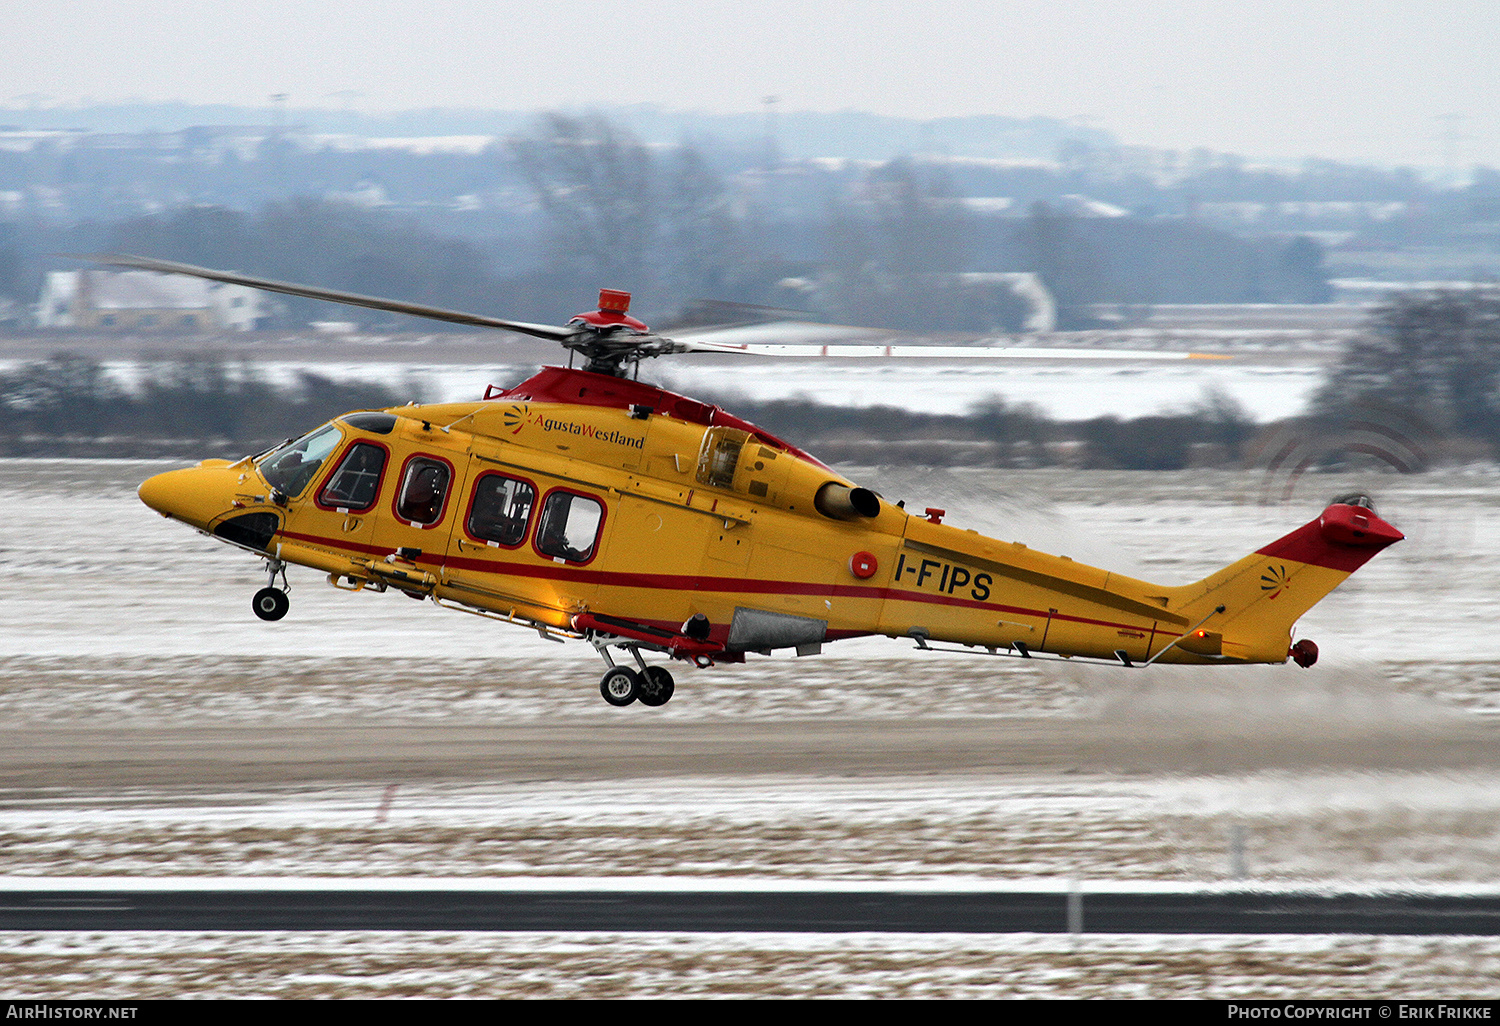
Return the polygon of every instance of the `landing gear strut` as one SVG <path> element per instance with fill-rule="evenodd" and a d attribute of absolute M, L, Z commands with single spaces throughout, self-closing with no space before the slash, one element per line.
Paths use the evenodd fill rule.
<path fill-rule="evenodd" d="M 626 644 L 618 646 L 628 650 L 640 667 L 639 671 L 627 666 L 616 665 L 608 652 L 609 644 L 597 635 L 593 640 L 596 649 L 609 666 L 600 681 L 600 692 L 605 701 L 614 706 L 623 707 L 639 699 L 642 705 L 656 707 L 666 704 L 676 690 L 672 674 L 663 666 L 647 666 L 636 644 Z"/>
<path fill-rule="evenodd" d="M 265 621 L 277 621 L 284 617 L 289 608 L 288 589 L 285 574 L 285 564 L 279 560 L 271 560 L 268 567 L 270 578 L 268 586 L 257 591 L 252 600 L 252 607 L 256 616 Z M 275 581 L 279 572 L 282 579 L 282 588 L 275 587 Z"/>

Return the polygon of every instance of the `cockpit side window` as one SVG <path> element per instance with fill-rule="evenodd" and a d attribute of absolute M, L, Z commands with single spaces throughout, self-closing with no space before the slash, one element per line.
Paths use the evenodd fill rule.
<path fill-rule="evenodd" d="M 329 424 L 279 448 L 263 459 L 258 468 L 270 486 L 290 497 L 299 496 L 343 437 L 338 428 Z"/>
<path fill-rule="evenodd" d="M 435 524 L 441 519 L 452 474 L 447 462 L 427 457 L 414 457 L 407 463 L 396 505 L 397 516 L 411 523 L 424 526 Z"/>
<path fill-rule="evenodd" d="M 506 547 L 517 547 L 524 540 L 536 494 L 534 487 L 527 482 L 496 473 L 485 473 L 478 481 L 466 526 L 471 537 Z"/>
<path fill-rule="evenodd" d="M 548 493 L 540 519 L 536 541 L 537 551 L 554 559 L 575 562 L 586 562 L 592 558 L 603 519 L 604 509 L 602 503 L 591 497 L 559 490 Z"/>
<path fill-rule="evenodd" d="M 326 507 L 341 508 L 351 512 L 363 512 L 375 505 L 387 454 L 383 447 L 367 442 L 356 442 L 338 466 L 318 497 L 319 504 Z"/>

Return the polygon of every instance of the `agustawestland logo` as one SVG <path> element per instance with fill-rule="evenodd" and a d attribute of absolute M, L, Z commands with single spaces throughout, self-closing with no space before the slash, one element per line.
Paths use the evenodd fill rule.
<path fill-rule="evenodd" d="M 1269 565 L 1261 576 L 1261 587 L 1263 592 L 1268 592 L 1267 599 L 1275 599 L 1286 588 L 1288 581 L 1288 576 L 1284 565 Z"/>
<path fill-rule="evenodd" d="M 503 414 L 503 422 L 513 435 L 517 434 L 528 425 L 541 428 L 545 433 L 559 432 L 591 439 L 596 441 L 640 449 L 644 447 L 644 436 L 634 436 L 615 430 L 603 430 L 594 425 L 548 417 L 540 413 L 532 413 L 527 405 L 513 404 Z"/>
<path fill-rule="evenodd" d="M 509 428 L 512 435 L 518 434 L 526 422 L 529 412 L 529 406 L 521 404 L 513 404 L 504 411 L 503 418 L 505 427 Z"/>

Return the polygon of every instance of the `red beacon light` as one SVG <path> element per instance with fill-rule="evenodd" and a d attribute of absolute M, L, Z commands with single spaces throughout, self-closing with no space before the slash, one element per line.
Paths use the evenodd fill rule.
<path fill-rule="evenodd" d="M 631 300 L 631 293 L 623 291 L 610 289 L 600 289 L 598 308 L 600 312 L 624 314 L 628 312 Z"/>
<path fill-rule="evenodd" d="M 641 321 L 628 315 L 631 298 L 630 292 L 611 289 L 600 289 L 598 310 L 580 314 L 571 319 L 575 323 L 584 323 L 596 328 L 623 327 L 632 332 L 643 334 L 649 333 L 649 328 Z"/>

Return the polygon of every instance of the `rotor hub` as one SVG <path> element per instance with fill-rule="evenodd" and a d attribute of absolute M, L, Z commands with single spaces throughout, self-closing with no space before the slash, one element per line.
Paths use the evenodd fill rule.
<path fill-rule="evenodd" d="M 632 294 L 621 290 L 601 289 L 598 310 L 577 314 L 568 322 L 577 334 L 562 343 L 565 347 L 583 356 L 586 361 L 585 370 L 619 377 L 625 375 L 624 364 L 657 354 L 647 341 L 651 334 L 646 324 L 628 314 Z"/>

